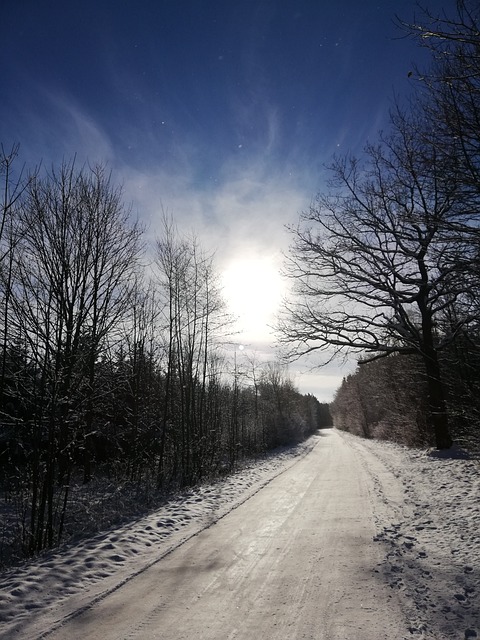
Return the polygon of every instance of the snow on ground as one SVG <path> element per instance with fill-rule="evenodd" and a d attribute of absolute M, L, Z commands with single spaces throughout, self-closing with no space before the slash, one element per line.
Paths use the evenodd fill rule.
<path fill-rule="evenodd" d="M 472 460 L 457 450 L 445 452 L 413 450 L 390 443 L 360 440 L 348 434 L 343 434 L 359 452 L 360 457 L 366 449 L 372 455 L 367 457 L 374 483 L 374 510 L 378 532 L 373 541 L 385 546 L 385 561 L 379 568 L 391 589 L 399 592 L 410 626 L 411 636 L 436 640 L 465 640 L 480 638 L 480 461 Z M 388 475 L 398 482 L 388 482 Z"/>
<path fill-rule="evenodd" d="M 434 452 L 407 449 L 393 444 L 362 440 L 342 433 L 368 471 L 372 481 L 372 501 L 377 532 L 371 543 L 382 545 L 385 560 L 375 569 L 384 576 L 387 589 L 392 589 L 402 600 L 410 626 L 410 637 L 439 640 L 480 638 L 480 462 L 463 457 L 440 456 Z M 119 528 L 107 531 L 66 549 L 46 554 L 0 576 L 0 639 L 23 638 L 22 627 L 38 615 L 38 637 L 42 637 L 61 620 L 72 615 L 108 594 L 179 546 L 185 541 L 227 514 L 308 453 L 319 441 L 319 436 L 313 436 L 306 443 L 249 467 L 218 482 L 184 492 L 153 513 Z"/>
<path fill-rule="evenodd" d="M 120 527 L 89 538 L 69 548 L 47 553 L 24 565 L 0 575 L 0 639 L 23 638 L 22 627 L 36 615 L 41 617 L 39 637 L 55 626 L 58 621 L 75 614 L 119 587 L 135 575 L 152 565 L 193 536 L 210 526 L 249 498 L 311 450 L 319 439 L 315 436 L 305 442 L 262 460 L 255 462 L 234 474 L 214 483 L 184 491 L 155 512 Z"/>

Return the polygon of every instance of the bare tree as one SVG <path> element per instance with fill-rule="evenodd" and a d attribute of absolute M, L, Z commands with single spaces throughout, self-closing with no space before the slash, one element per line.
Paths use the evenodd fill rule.
<path fill-rule="evenodd" d="M 19 150 L 19 144 L 14 144 L 8 152 L 1 143 L 0 146 L 0 175 L 2 179 L 0 210 L 0 264 L 4 262 L 11 250 L 11 246 L 8 232 L 15 214 L 15 210 L 21 200 L 31 178 L 25 178 L 23 167 L 15 174 L 14 166 L 18 158 Z"/>
<path fill-rule="evenodd" d="M 308 416 L 303 405 L 303 398 L 297 390 L 284 363 L 274 361 L 266 364 L 262 375 L 260 389 L 263 417 L 266 427 L 268 448 L 279 446 L 303 440 L 308 432 Z"/>
<path fill-rule="evenodd" d="M 34 372 L 30 394 L 32 451 L 30 552 L 53 544 L 55 536 L 61 537 L 74 456 L 83 450 L 85 479 L 90 477 L 90 443 L 94 429 L 95 380 L 97 360 L 108 339 L 113 339 L 117 327 L 128 309 L 134 274 L 138 263 L 141 231 L 137 224 L 132 225 L 121 201 L 121 192 L 111 184 L 110 177 L 103 167 L 77 170 L 74 163 L 68 163 L 43 178 L 36 177 L 30 182 L 27 195 L 20 211 L 21 237 L 15 255 L 14 281 L 12 287 L 12 322 L 25 341 Z M 63 501 L 55 500 L 55 481 L 63 487 Z"/>
<path fill-rule="evenodd" d="M 286 262 L 286 273 L 293 281 L 293 296 L 286 304 L 278 322 L 280 339 L 291 359 L 311 352 L 324 352 L 330 358 L 341 352 L 359 352 L 365 361 L 395 353 L 419 353 L 423 361 L 429 390 L 430 421 L 438 449 L 451 447 L 447 412 L 438 357 L 438 353 L 449 345 L 461 330 L 477 320 L 477 308 L 464 267 L 465 262 L 477 259 L 479 243 L 479 213 L 462 207 L 461 191 L 455 176 L 447 170 L 444 157 L 418 137 L 407 119 L 398 113 L 393 118 L 393 132 L 378 145 L 367 147 L 365 165 L 352 158 L 336 159 L 332 167 L 333 175 L 330 192 L 319 195 L 297 226 L 290 229 L 294 242 Z M 461 304 L 462 312 L 450 326 L 438 326 L 446 311 Z"/>
<path fill-rule="evenodd" d="M 164 312 L 163 327 L 166 357 L 165 370 L 165 391 L 163 425 L 161 437 L 158 473 L 159 483 L 163 483 L 166 443 L 169 438 L 173 445 L 173 468 L 186 484 L 202 476 L 204 465 L 209 456 L 206 451 L 207 443 L 213 441 L 208 436 L 208 425 L 206 421 L 206 399 L 212 360 L 216 359 L 216 348 L 221 335 L 229 324 L 214 267 L 213 256 L 202 251 L 196 239 L 181 236 L 172 221 L 164 217 L 162 235 L 157 239 L 156 256 L 158 290 Z"/>
<path fill-rule="evenodd" d="M 418 91 L 414 94 L 415 109 L 421 108 L 427 120 L 435 124 L 426 130 L 422 127 L 418 128 L 417 135 L 428 140 L 428 144 L 435 144 L 438 153 L 449 159 L 449 173 L 455 172 L 457 179 L 463 186 L 465 203 L 468 196 L 473 197 L 476 202 L 480 193 L 480 8 L 477 2 L 470 0 L 456 0 L 456 9 L 436 14 L 427 9 L 423 10 L 418 20 L 409 23 L 400 21 L 400 26 L 424 48 L 431 53 L 431 61 L 428 67 L 415 70 Z"/>
<path fill-rule="evenodd" d="M 8 351 L 15 341 L 9 322 L 10 303 L 13 273 L 13 267 L 14 251 L 20 237 L 17 212 L 29 181 L 24 175 L 24 170 L 15 171 L 15 164 L 18 160 L 19 144 L 14 144 L 8 151 L 0 144 L 0 169 L 1 187 L 0 220 L 0 316 L 2 335 L 0 382 L 0 409 L 3 410 L 4 396 L 7 384 L 7 368 L 9 357 Z"/>
<path fill-rule="evenodd" d="M 156 436 L 162 417 L 162 404 L 161 399 L 163 388 L 158 364 L 161 360 L 163 350 L 159 343 L 158 320 L 160 309 L 152 280 L 147 282 L 139 277 L 135 284 L 129 307 L 130 311 L 125 323 L 125 334 L 121 345 L 125 344 L 124 363 L 125 376 L 124 387 L 123 421 L 129 428 L 129 433 L 124 434 L 124 438 L 128 444 L 127 451 L 127 474 L 133 481 L 140 478 L 146 465 L 150 465 L 153 470 L 156 452 L 155 445 Z"/>

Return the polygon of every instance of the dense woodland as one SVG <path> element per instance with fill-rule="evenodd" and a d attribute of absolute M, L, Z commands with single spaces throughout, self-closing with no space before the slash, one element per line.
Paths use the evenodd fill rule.
<path fill-rule="evenodd" d="M 301 396 L 280 364 L 260 362 L 252 354 L 236 349 L 233 322 L 226 313 L 213 259 L 202 250 L 195 238 L 181 237 L 172 221 L 165 218 L 154 248 L 145 247 L 142 230 L 125 209 L 121 194 L 103 167 L 76 167 L 74 161 L 42 173 L 19 174 L 17 146 L 0 156 L 3 183 L 2 216 L 0 222 L 1 349 L 0 358 L 0 483 L 4 500 L 0 552 L 7 556 L 7 542 L 13 538 L 21 544 L 15 552 L 29 555 L 57 544 L 76 530 L 70 513 L 78 513 L 79 486 L 110 480 L 119 492 L 124 487 L 135 488 L 138 505 L 148 506 L 148 499 L 232 471 L 247 458 L 263 455 L 276 447 L 300 441 L 330 420 L 327 406 L 322 407 L 313 396 Z M 90 498 L 102 502 L 103 496 L 88 488 Z"/>
<path fill-rule="evenodd" d="M 404 445 L 418 447 L 435 447 L 435 437 L 428 420 L 428 387 L 421 359 L 416 356 L 393 355 L 384 358 L 359 365 L 354 373 L 344 378 L 329 408 L 336 427 L 366 438 L 374 438 L 393 441 Z M 454 345 L 448 353 L 443 354 L 440 363 L 451 432 L 454 441 L 466 454 L 480 456 L 480 396 L 478 392 L 480 385 L 480 355 L 477 343 L 470 343 L 470 336 L 467 343 Z"/>

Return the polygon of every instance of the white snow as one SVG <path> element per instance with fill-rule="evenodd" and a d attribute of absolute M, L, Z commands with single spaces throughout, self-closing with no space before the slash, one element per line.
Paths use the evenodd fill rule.
<path fill-rule="evenodd" d="M 390 588 L 400 592 L 411 636 L 439 640 L 480 638 L 480 461 L 469 459 L 456 449 L 446 452 L 413 450 L 390 443 L 360 440 L 350 435 L 344 434 L 358 450 L 365 462 L 369 464 L 374 483 L 377 534 L 373 540 L 385 547 L 385 560 L 379 568 Z"/>
<path fill-rule="evenodd" d="M 392 589 L 401 600 L 409 626 L 409 637 L 440 640 L 480 638 L 480 462 L 463 457 L 440 456 L 430 451 L 410 450 L 393 444 L 364 440 L 342 433 L 368 471 L 371 478 L 376 532 L 371 544 L 380 545 L 385 560 L 374 570 L 383 575 L 386 589 Z M 309 452 L 320 436 L 314 436 L 305 443 L 291 450 L 255 464 L 219 482 L 187 491 L 153 513 L 119 528 L 88 539 L 70 548 L 46 554 L 0 576 L 0 638 L 39 638 L 64 620 L 108 594 L 180 545 L 230 512 Z"/>

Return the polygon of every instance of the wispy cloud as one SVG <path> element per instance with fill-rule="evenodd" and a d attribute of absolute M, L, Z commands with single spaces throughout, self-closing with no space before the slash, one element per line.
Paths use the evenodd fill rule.
<path fill-rule="evenodd" d="M 163 210 L 167 210 L 173 216 L 182 231 L 194 230 L 196 234 L 208 248 L 216 251 L 219 261 L 225 263 L 234 258 L 247 257 L 278 256 L 288 243 L 285 225 L 296 220 L 299 212 L 309 204 L 312 195 L 296 184 L 294 179 L 274 172 L 270 174 L 257 163 L 250 167 L 238 166 L 232 165 L 216 180 L 200 185 L 195 181 L 193 170 L 180 174 L 173 174 L 162 168 L 153 167 L 147 172 L 125 167 L 121 172 L 127 197 L 132 201 L 140 217 L 147 221 L 150 233 L 154 234 L 160 222 Z"/>
<path fill-rule="evenodd" d="M 15 117 L 10 120 L 8 114 L 3 113 L 5 127 L 2 133 L 3 139 L 10 138 L 15 142 L 19 142 L 22 159 L 30 166 L 42 163 L 47 165 L 56 164 L 76 156 L 80 162 L 93 161 L 113 165 L 115 156 L 111 140 L 105 131 L 92 116 L 71 97 L 59 90 L 32 81 L 30 90 L 33 98 L 20 104 L 16 110 Z"/>
<path fill-rule="evenodd" d="M 301 188 L 291 176 L 276 172 L 273 166 L 269 172 L 260 158 L 250 166 L 245 166 L 240 159 L 236 165 L 232 160 L 215 182 L 199 185 L 194 179 L 194 170 L 175 175 L 162 168 L 152 168 L 147 172 L 125 167 L 122 172 L 126 195 L 132 202 L 137 213 L 148 225 L 148 232 L 152 240 L 161 230 L 162 215 L 165 211 L 172 216 L 181 232 L 194 234 L 205 249 L 214 251 L 217 270 L 221 277 L 225 296 L 231 312 L 239 318 L 239 341 L 263 353 L 267 359 L 273 358 L 272 344 L 275 340 L 271 328 L 286 288 L 279 272 L 283 259 L 282 250 L 286 250 L 289 240 L 285 225 L 295 221 L 299 212 L 307 206 L 311 195 Z"/>

